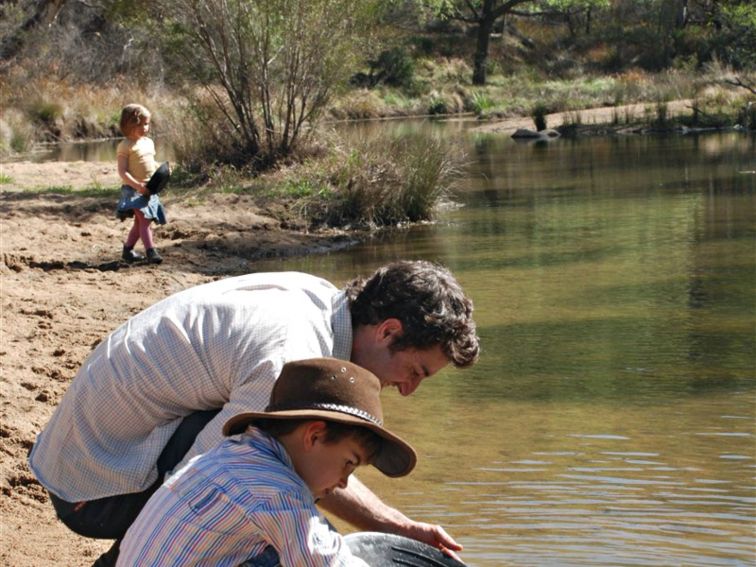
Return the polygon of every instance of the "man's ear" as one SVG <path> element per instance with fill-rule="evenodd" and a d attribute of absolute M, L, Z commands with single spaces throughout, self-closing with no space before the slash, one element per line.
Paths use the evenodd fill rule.
<path fill-rule="evenodd" d="M 308 451 L 312 449 L 318 441 L 323 442 L 326 434 L 327 424 L 322 420 L 315 420 L 307 422 L 303 429 L 302 436 L 302 442 L 304 450 Z"/>
<path fill-rule="evenodd" d="M 376 331 L 379 342 L 385 341 L 389 345 L 393 344 L 397 337 L 401 336 L 403 333 L 403 324 L 398 318 L 389 318 L 384 320 L 377 326 Z"/>

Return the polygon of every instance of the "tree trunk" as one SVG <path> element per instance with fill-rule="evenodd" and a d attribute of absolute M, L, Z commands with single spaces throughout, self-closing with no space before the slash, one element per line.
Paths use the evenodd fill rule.
<path fill-rule="evenodd" d="M 493 12 L 493 6 L 494 0 L 484 0 L 480 15 L 478 26 L 477 41 L 474 59 L 473 84 L 478 85 L 486 85 L 486 71 L 490 39 L 495 19 Z"/>
<path fill-rule="evenodd" d="M 569 11 L 565 13 L 564 18 L 569 30 L 571 40 L 575 38 L 577 34 L 575 27 L 575 23 L 572 16 Z"/>
<path fill-rule="evenodd" d="M 586 14 L 585 35 L 589 35 L 591 31 L 592 17 L 592 7 L 589 6 L 586 10 Z"/>
<path fill-rule="evenodd" d="M 687 25 L 688 21 L 689 12 L 688 11 L 688 0 L 682 0 L 678 14 L 677 23 L 677 28 L 683 28 Z"/>

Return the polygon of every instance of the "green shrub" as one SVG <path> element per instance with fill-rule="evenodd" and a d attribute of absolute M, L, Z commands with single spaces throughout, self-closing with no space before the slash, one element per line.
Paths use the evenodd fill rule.
<path fill-rule="evenodd" d="M 296 198 L 304 198 L 308 197 L 321 196 L 327 193 L 328 189 L 327 186 L 312 179 L 289 179 L 284 182 L 281 189 L 286 196 Z"/>
<path fill-rule="evenodd" d="M 173 147 L 176 158 L 189 173 L 205 175 L 209 178 L 213 172 L 217 174 L 217 166 L 222 163 L 238 169 L 249 163 L 249 157 L 239 145 L 237 136 L 231 132 L 232 126 L 215 104 L 209 101 L 198 99 L 188 106 L 179 111 L 168 122 L 167 135 Z"/>
<path fill-rule="evenodd" d="M 395 225 L 399 223 L 430 220 L 439 201 L 448 191 L 457 171 L 461 158 L 448 142 L 421 136 L 392 137 L 386 135 L 350 145 L 350 149 L 339 146 L 335 153 L 323 159 L 310 160 L 294 168 L 278 186 L 276 193 L 298 198 L 296 206 L 302 216 L 306 216 L 309 224 L 317 225 L 374 227 Z"/>
<path fill-rule="evenodd" d="M 246 192 L 244 185 L 248 177 L 235 166 L 226 164 L 215 164 L 207 170 L 207 188 L 217 192 L 237 194 Z"/>
<path fill-rule="evenodd" d="M 428 114 L 433 115 L 439 115 L 448 114 L 449 110 L 446 102 L 443 97 L 436 95 L 432 95 L 428 107 Z"/>
<path fill-rule="evenodd" d="M 401 47 L 396 47 L 391 49 L 382 51 L 376 60 L 369 62 L 371 70 L 370 77 L 373 86 L 381 83 L 396 87 L 409 87 L 413 84 L 415 70 L 414 67 L 414 61 L 407 51 Z"/>
<path fill-rule="evenodd" d="M 63 117 L 63 107 L 59 104 L 42 100 L 33 103 L 29 109 L 29 112 L 33 120 L 47 126 L 53 125 L 55 121 Z"/>
<path fill-rule="evenodd" d="M 561 126 L 557 128 L 561 135 L 568 138 L 575 137 L 582 125 L 582 115 L 578 112 L 570 112 L 567 113 Z"/>
<path fill-rule="evenodd" d="M 426 136 L 419 139 L 406 142 L 397 148 L 397 157 L 403 157 L 400 166 L 403 173 L 403 181 L 398 198 L 399 214 L 405 215 L 409 221 L 414 222 L 431 219 L 435 207 L 448 190 L 448 184 L 458 171 L 458 165 L 449 147 L 445 147 L 441 141 Z"/>
<path fill-rule="evenodd" d="M 698 127 L 701 123 L 701 114 L 698 101 L 694 100 L 693 103 L 693 111 L 690 119 L 691 123 L 691 126 Z"/>
<path fill-rule="evenodd" d="M 329 117 L 339 120 L 376 118 L 390 113 L 389 103 L 382 99 L 378 90 L 359 89 L 351 92 L 344 96 L 329 107 L 328 111 Z"/>
<path fill-rule="evenodd" d="M 695 99 L 692 105 L 692 114 L 681 116 L 676 119 L 677 122 L 685 126 L 707 128 L 720 128 L 732 126 L 734 113 L 730 108 L 725 109 L 722 104 L 712 99 L 703 99 Z"/>
<path fill-rule="evenodd" d="M 477 115 L 482 115 L 487 111 L 494 107 L 495 103 L 491 99 L 486 92 L 479 90 L 475 90 L 470 98 L 470 109 Z"/>
<path fill-rule="evenodd" d="M 13 152 L 22 153 L 30 151 L 34 143 L 34 132 L 32 128 L 27 126 L 25 127 L 21 126 L 16 128 L 13 128 L 10 141 L 10 147 Z"/>

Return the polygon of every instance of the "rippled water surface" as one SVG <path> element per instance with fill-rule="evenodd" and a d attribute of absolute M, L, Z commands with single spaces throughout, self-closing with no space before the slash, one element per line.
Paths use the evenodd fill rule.
<path fill-rule="evenodd" d="M 519 145 L 504 136 L 479 136 L 458 125 L 429 125 L 427 135 L 452 135 L 467 149 L 470 165 L 456 197 L 465 206 L 445 213 L 438 224 L 384 236 L 345 252 L 263 264 L 255 269 L 298 269 L 318 273 L 338 283 L 395 258 L 423 258 L 441 261 L 454 271 L 474 300 L 484 350 L 479 364 L 466 371 L 447 370 L 428 381 L 409 399 L 390 392 L 384 394 L 387 423 L 410 439 L 420 452 L 419 468 L 407 479 L 387 479 L 369 470 L 360 475 L 390 502 L 415 518 L 441 523 L 466 546 L 462 557 L 472 566 L 523 565 L 756 565 L 756 182 L 756 146 L 753 138 L 738 134 L 659 138 L 654 137 L 563 140 L 544 146 Z"/>

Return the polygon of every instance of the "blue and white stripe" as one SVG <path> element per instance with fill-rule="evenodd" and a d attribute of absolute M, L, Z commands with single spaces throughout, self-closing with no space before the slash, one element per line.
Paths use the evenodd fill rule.
<path fill-rule="evenodd" d="M 171 477 L 152 497 L 122 540 L 118 566 L 237 566 L 249 558 L 259 555 L 269 546 L 276 548 L 283 566 L 310 567 L 333 566 L 354 566 L 367 567 L 361 560 L 351 555 L 341 536 L 330 528 L 326 519 L 317 509 L 311 492 L 294 470 L 289 456 L 278 442 L 255 428 L 250 428 L 248 433 L 232 437 L 207 454 L 197 457 Z"/>

